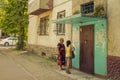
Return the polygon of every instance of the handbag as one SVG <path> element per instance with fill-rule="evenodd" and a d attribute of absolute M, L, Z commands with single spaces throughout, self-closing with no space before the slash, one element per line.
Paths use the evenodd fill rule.
<path fill-rule="evenodd" d="M 75 58 L 75 55 L 73 50 L 72 53 L 72 58 Z"/>

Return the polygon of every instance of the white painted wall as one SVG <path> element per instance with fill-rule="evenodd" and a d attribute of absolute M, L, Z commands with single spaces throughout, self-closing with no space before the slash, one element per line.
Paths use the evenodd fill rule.
<path fill-rule="evenodd" d="M 53 6 L 55 7 L 68 2 L 73 0 L 54 0 L 54 2 Z"/>
<path fill-rule="evenodd" d="M 65 10 L 66 14 L 65 12 L 65 17 L 73 15 L 72 14 L 72 0 L 54 0 L 54 5 L 55 3 L 52 16 L 52 20 L 55 20 L 57 17 L 57 13 L 61 11 Z M 53 45 L 52 43 L 53 47 L 56 47 L 57 43 L 59 42 L 59 38 L 63 37 L 65 40 L 66 43 L 66 40 L 70 39 L 71 41 L 71 35 L 72 37 L 71 30 L 71 25 L 69 24 L 64 25 L 66 26 L 65 33 L 65 35 L 61 36 L 60 35 L 58 36 L 53 33 L 51 34 L 51 39 L 54 39 L 52 41 Z M 50 25 L 52 26 L 51 31 L 54 32 L 53 31 L 56 27 L 56 25 L 57 24 L 53 23 Z"/>
<path fill-rule="evenodd" d="M 59 12 L 65 10 L 66 12 L 66 16 L 68 16 L 72 15 L 72 0 L 54 0 L 54 3 L 53 4 L 55 5 L 52 11 L 51 13 L 51 11 L 45 12 L 41 14 L 38 16 L 30 16 L 29 21 L 28 37 L 28 44 L 40 45 L 48 47 L 56 47 L 58 42 L 59 42 L 59 38 L 63 37 L 65 40 L 65 41 L 69 39 L 71 39 L 71 26 L 70 24 L 66 24 L 66 30 L 65 35 L 60 36 L 59 34 L 59 36 L 54 33 L 53 31 L 55 30 L 56 24 L 52 23 L 52 20 L 55 20 L 57 17 L 57 12 Z M 46 15 L 50 15 L 49 31 L 49 35 L 38 35 L 37 32 L 38 27 L 40 20 L 41 17 L 48 16 Z"/>
<path fill-rule="evenodd" d="M 29 20 L 28 31 L 28 44 L 32 44 L 36 45 L 37 43 L 36 44 L 37 38 L 37 24 L 38 26 L 37 21 L 38 17 L 36 16 L 29 16 Z"/>

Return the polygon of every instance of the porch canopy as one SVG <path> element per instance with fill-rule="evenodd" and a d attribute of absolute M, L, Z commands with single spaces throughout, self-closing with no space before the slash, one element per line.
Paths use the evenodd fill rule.
<path fill-rule="evenodd" d="M 54 20 L 52 20 L 53 23 L 57 23 L 68 24 L 81 23 L 90 22 L 91 21 L 95 21 L 104 20 L 106 18 L 98 17 L 93 17 L 87 16 L 80 14 L 76 14 L 78 15 L 74 15 L 63 18 Z"/>

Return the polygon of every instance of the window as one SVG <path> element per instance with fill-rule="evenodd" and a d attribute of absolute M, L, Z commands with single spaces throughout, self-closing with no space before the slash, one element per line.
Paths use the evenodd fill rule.
<path fill-rule="evenodd" d="M 81 5 L 81 13 L 84 14 L 90 13 L 94 12 L 94 2 L 92 1 L 93 2 L 86 3 Z"/>
<path fill-rule="evenodd" d="M 40 18 L 40 35 L 47 35 L 48 33 L 48 29 L 49 25 L 48 21 L 49 23 L 49 16 L 45 16 L 47 17 Z"/>
<path fill-rule="evenodd" d="M 65 24 L 57 24 L 57 35 L 64 35 L 65 33 Z M 58 12 L 57 15 L 57 19 L 64 18 L 65 16 L 65 9 L 64 11 Z"/>

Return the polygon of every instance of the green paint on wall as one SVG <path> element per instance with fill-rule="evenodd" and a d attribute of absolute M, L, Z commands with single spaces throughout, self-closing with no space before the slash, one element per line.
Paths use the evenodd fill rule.
<path fill-rule="evenodd" d="M 95 43 L 94 47 L 95 45 L 94 56 L 95 56 L 94 59 L 94 65 L 95 69 L 94 69 L 96 74 L 107 75 L 107 32 L 106 28 L 107 30 L 106 25 L 106 21 L 104 20 L 96 24 L 95 25 L 95 29 L 94 33 L 95 37 Z"/>
<path fill-rule="evenodd" d="M 94 25 L 94 38 L 95 36 L 94 41 L 94 73 L 96 74 L 107 75 L 107 35 L 106 20 L 102 19 L 104 20 L 95 21 L 87 22 L 80 24 L 82 23 L 73 23 L 73 36 L 72 34 L 73 38 L 73 43 L 76 49 L 75 50 L 76 55 L 75 59 L 72 60 L 72 63 L 73 67 L 77 68 L 81 67 L 79 66 L 80 64 L 80 41 L 79 43 L 80 39 L 79 36 L 80 38 L 79 28 L 80 26 L 89 25 Z"/>
<path fill-rule="evenodd" d="M 79 62 L 80 64 L 79 60 L 79 56 L 80 58 L 79 51 L 80 51 L 79 48 L 80 50 L 79 45 L 79 24 L 73 24 L 74 27 L 72 27 L 73 33 L 72 32 L 72 37 L 73 41 L 72 39 L 75 49 L 75 57 L 76 58 L 72 59 L 72 66 L 79 69 Z"/>
<path fill-rule="evenodd" d="M 75 45 L 75 50 L 76 48 L 75 53 L 75 57 L 76 58 L 72 59 L 72 66 L 79 69 L 79 62 L 80 64 L 79 59 L 79 47 L 76 47 Z"/>

